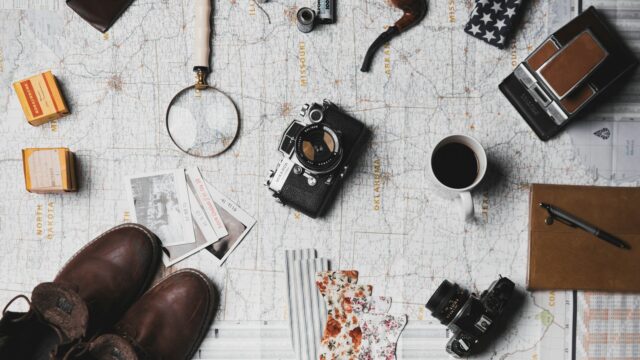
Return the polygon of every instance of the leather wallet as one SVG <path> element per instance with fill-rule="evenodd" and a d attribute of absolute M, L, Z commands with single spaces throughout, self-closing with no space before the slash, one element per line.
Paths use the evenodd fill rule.
<path fill-rule="evenodd" d="M 465 32 L 489 44 L 497 47 L 503 49 L 507 46 L 510 39 L 519 20 L 522 6 L 522 2 L 527 0 L 506 0 L 502 1 L 492 0 L 476 0 L 475 6 L 469 20 L 464 29 Z"/>
<path fill-rule="evenodd" d="M 134 0 L 67 0 L 66 4 L 86 21 L 103 33 L 107 31 L 130 5 Z"/>

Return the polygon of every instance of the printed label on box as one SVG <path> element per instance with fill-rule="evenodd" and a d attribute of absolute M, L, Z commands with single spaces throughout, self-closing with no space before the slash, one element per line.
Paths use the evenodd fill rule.
<path fill-rule="evenodd" d="M 20 83 L 22 89 L 27 100 L 28 105 L 30 110 L 33 117 L 37 117 L 43 114 L 42 108 L 38 99 L 35 93 L 32 82 L 30 80 L 26 80 L 21 82 Z"/>
<path fill-rule="evenodd" d="M 43 189 L 48 188 L 57 189 L 63 187 L 63 179 L 58 150 L 52 149 L 50 150 L 42 150 L 34 152 L 29 159 L 29 169 L 31 185 L 31 189 Z"/>

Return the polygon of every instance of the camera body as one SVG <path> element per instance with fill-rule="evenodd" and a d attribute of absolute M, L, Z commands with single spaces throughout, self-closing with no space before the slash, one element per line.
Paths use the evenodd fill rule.
<path fill-rule="evenodd" d="M 451 330 L 453 335 L 447 344 L 447 352 L 456 357 L 460 358 L 468 356 L 473 353 L 476 345 L 502 315 L 513 296 L 515 285 L 510 279 L 501 277 L 479 296 L 446 280 L 445 279 L 426 304 L 432 315 Z"/>
<path fill-rule="evenodd" d="M 280 202 L 293 208 L 313 218 L 320 216 L 326 211 L 352 166 L 364 149 L 370 133 L 363 123 L 347 115 L 331 102 L 324 100 L 322 105 L 316 103 L 304 105 L 300 113 L 302 121 L 295 120 L 287 128 L 278 147 L 283 156 L 275 170 L 270 171 L 266 184 Z"/>

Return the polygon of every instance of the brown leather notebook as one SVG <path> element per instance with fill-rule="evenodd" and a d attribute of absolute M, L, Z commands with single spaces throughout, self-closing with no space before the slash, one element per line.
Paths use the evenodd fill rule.
<path fill-rule="evenodd" d="M 527 286 L 530 290 L 570 289 L 600 291 L 629 292 L 640 292 L 640 187 L 635 188 L 551 185 L 532 184 L 530 195 L 530 217 L 529 262 Z M 575 216 L 586 222 L 615 236 L 631 245 L 631 250 L 620 249 L 580 229 L 570 227 L 555 220 L 551 226 L 544 223 L 549 213 L 537 205 L 541 202 L 549 204 Z"/>

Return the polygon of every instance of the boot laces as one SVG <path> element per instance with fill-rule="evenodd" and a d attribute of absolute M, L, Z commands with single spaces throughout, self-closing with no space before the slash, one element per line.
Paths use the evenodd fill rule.
<path fill-rule="evenodd" d="M 27 320 L 33 317 L 35 317 L 42 323 L 46 325 L 53 330 L 58 338 L 62 343 L 64 336 L 60 329 L 46 321 L 44 321 L 38 312 L 33 308 L 30 299 L 26 295 L 20 294 L 11 299 L 4 308 L 2 312 L 2 316 L 5 316 L 9 308 L 16 300 L 21 299 L 25 300 L 29 306 L 29 310 L 25 314 L 10 321 L 15 322 L 19 322 Z M 53 360 L 53 353 L 51 357 Z"/>
<path fill-rule="evenodd" d="M 86 354 L 89 350 L 89 347 L 90 341 L 88 342 L 78 341 L 80 342 L 75 343 L 65 354 L 62 360 L 67 360 L 82 356 Z"/>
<path fill-rule="evenodd" d="M 27 303 L 30 309 L 31 307 L 31 303 L 30 299 L 26 296 L 22 294 L 20 294 L 11 299 L 6 305 L 2 311 L 2 316 L 4 317 L 5 316 L 8 309 L 16 300 L 20 299 L 24 299 Z M 31 316 L 30 315 L 29 311 L 22 316 L 13 320 L 16 322 L 23 320 L 29 316 Z"/>

